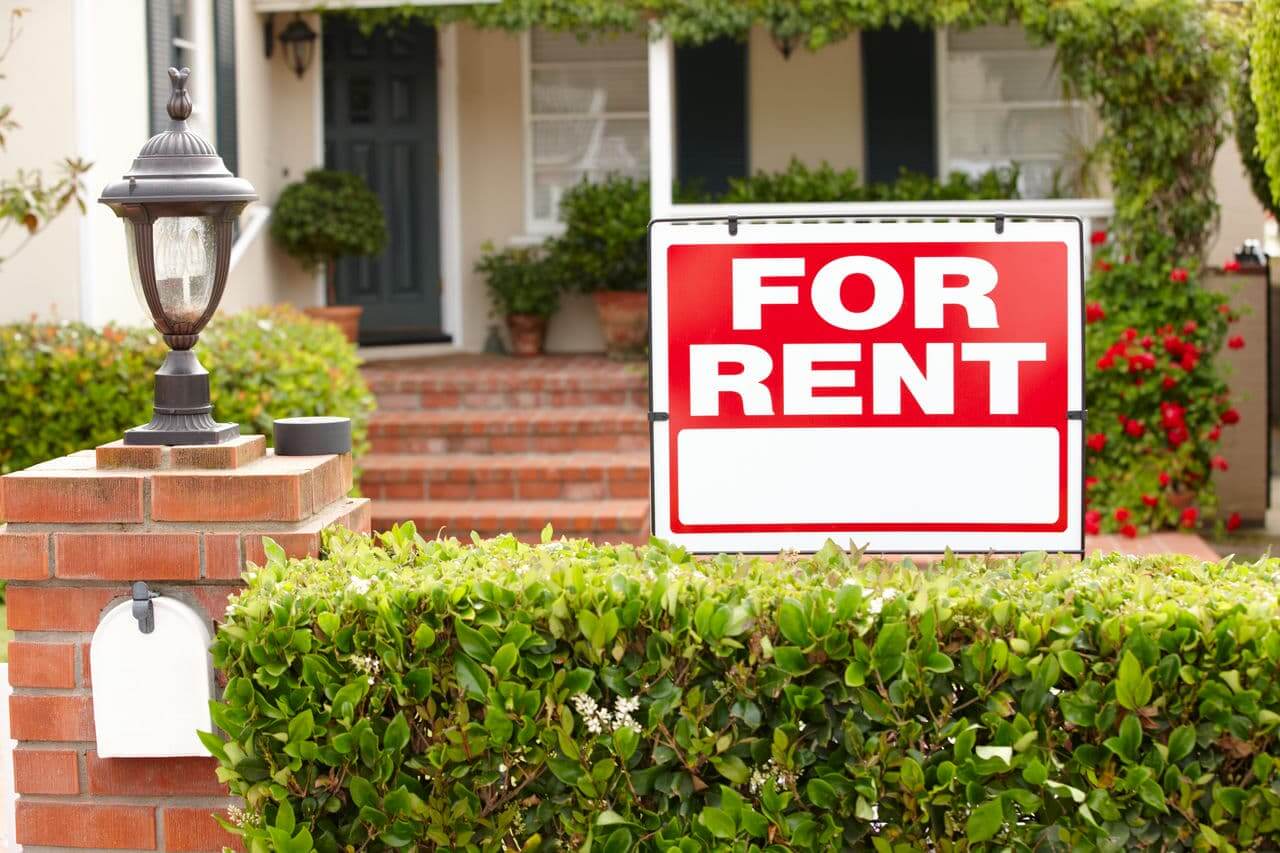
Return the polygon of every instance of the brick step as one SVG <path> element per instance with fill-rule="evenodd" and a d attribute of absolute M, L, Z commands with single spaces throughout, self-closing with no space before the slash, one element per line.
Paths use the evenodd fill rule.
<path fill-rule="evenodd" d="M 366 367 L 363 372 L 383 411 L 435 411 L 453 409 L 489 409 L 547 407 L 613 407 L 646 408 L 648 399 L 647 368 L 643 365 L 616 363 L 597 358 L 551 356 L 532 359 L 503 359 L 472 356 L 466 361 L 433 360 L 415 363 L 398 363 L 393 367 Z"/>
<path fill-rule="evenodd" d="M 446 411 L 442 412 L 385 411 L 374 414 L 369 431 L 373 452 L 378 453 L 465 453 L 488 454 L 608 452 L 645 450 L 648 446 L 647 416 L 641 409 L 611 408 Z"/>
<path fill-rule="evenodd" d="M 630 542 L 638 544 L 647 541 L 649 518 L 649 501 L 640 499 L 585 502 L 543 501 L 439 501 L 383 500 L 374 501 L 372 523 L 374 530 L 384 530 L 402 521 L 413 520 L 423 537 L 432 538 L 439 532 L 466 541 L 474 531 L 487 538 L 504 533 L 514 533 L 525 541 L 538 542 L 541 530 L 548 522 L 552 524 L 556 536 L 585 537 L 600 542 Z"/>
<path fill-rule="evenodd" d="M 643 450 L 621 453 L 548 454 L 534 455 L 511 454 L 489 455 L 467 454 L 420 455 L 406 454 L 371 454 L 362 460 L 361 490 L 364 496 L 376 499 L 489 500 L 536 500 L 597 501 L 609 498 L 647 498 L 649 494 L 649 456 Z"/>

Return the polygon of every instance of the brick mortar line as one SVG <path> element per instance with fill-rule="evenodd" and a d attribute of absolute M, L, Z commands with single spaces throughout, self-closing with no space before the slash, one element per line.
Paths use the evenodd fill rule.
<path fill-rule="evenodd" d="M 197 578 L 203 580 L 207 578 L 206 563 L 206 535 L 200 535 L 197 540 L 197 557 L 198 565 Z"/>
<path fill-rule="evenodd" d="M 225 797 L 173 795 L 161 793 L 149 795 L 91 795 L 83 793 L 75 796 L 68 795 L 63 796 L 40 794 L 21 794 L 21 802 L 44 805 L 61 805 L 88 804 L 110 806 L 154 806 L 158 808 L 168 807 L 224 809 L 229 806 L 243 803 L 243 799 L 229 795 Z"/>
<path fill-rule="evenodd" d="M 16 534 L 34 534 L 81 533 L 91 534 L 114 533 L 124 534 L 135 533 L 273 533 L 309 532 L 302 529 L 339 504 L 348 503 L 353 506 L 357 503 L 368 498 L 358 498 L 345 494 L 319 508 L 303 519 L 288 521 L 155 521 L 149 519 L 141 523 L 103 522 L 84 523 L 70 522 L 9 522 L 4 525 L 6 532 Z M 50 557 L 52 570 L 53 547 L 50 540 Z"/>
<path fill-rule="evenodd" d="M 78 686 L 69 688 L 37 687 L 29 687 L 15 686 L 11 688 L 13 696 L 30 697 L 65 697 L 92 696 L 92 689 Z"/>

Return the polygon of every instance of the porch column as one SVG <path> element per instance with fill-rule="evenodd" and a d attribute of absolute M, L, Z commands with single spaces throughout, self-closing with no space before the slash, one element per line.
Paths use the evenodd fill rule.
<path fill-rule="evenodd" d="M 648 51 L 651 218 L 671 216 L 674 151 L 674 48 L 669 35 L 656 36 L 657 25 L 654 21 Z"/>

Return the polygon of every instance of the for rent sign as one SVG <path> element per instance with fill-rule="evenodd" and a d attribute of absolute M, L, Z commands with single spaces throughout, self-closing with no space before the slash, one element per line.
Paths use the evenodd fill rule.
<path fill-rule="evenodd" d="M 817 549 L 828 537 L 886 551 L 1082 549 L 1082 392 L 1081 225 L 1076 219 L 986 220 L 960 222 L 856 221 L 655 222 L 651 227 L 654 532 L 697 551 Z"/>

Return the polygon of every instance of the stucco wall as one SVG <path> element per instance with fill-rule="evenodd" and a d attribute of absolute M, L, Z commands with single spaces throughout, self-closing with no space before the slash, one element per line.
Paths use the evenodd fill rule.
<path fill-rule="evenodd" d="M 1214 265 L 1222 265 L 1246 239 L 1263 240 L 1265 213 L 1252 191 L 1233 135 L 1228 135 L 1215 160 L 1213 170 L 1214 184 L 1221 210 L 1219 231 L 1208 253 L 1208 262 Z"/>
<path fill-rule="evenodd" d="M 862 71 L 859 36 L 855 34 L 815 52 L 797 46 L 787 59 L 774 44 L 770 35 L 758 26 L 750 34 L 748 52 L 749 104 L 749 154 L 752 171 L 784 169 L 793 156 L 814 167 L 825 160 L 837 168 L 852 168 L 863 172 L 864 156 Z"/>
<path fill-rule="evenodd" d="M 75 77 L 72 0 L 47 0 L 34 10 L 28 0 L 5 0 L 0 3 L 0 43 L 7 39 L 10 15 L 16 6 L 30 9 L 20 22 L 21 32 L 0 69 L 0 102 L 13 106 L 12 118 L 22 126 L 7 135 L 7 147 L 0 155 L 0 166 L 7 177 L 20 169 L 42 169 L 47 179 L 54 177 L 53 167 L 61 157 L 77 154 Z M 79 273 L 80 221 L 76 212 L 67 212 L 0 267 L 0 322 L 27 319 L 30 315 L 78 319 L 80 292 Z M 9 256 L 25 238 L 16 227 L 10 227 L 0 238 L 0 256 Z"/>

